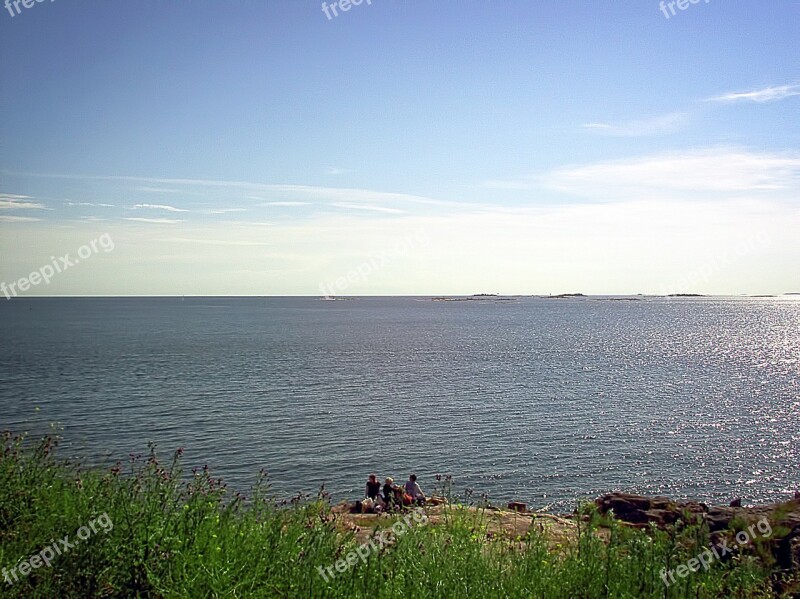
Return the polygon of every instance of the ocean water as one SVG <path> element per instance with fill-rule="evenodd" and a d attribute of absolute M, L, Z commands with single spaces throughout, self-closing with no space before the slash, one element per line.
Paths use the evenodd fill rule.
<path fill-rule="evenodd" d="M 147 441 L 155 442 L 166 459 L 177 447 L 185 447 L 185 469 L 206 464 L 233 487 L 246 492 L 261 468 L 267 469 L 275 493 L 287 497 L 299 491 L 313 492 L 323 483 L 336 499 L 359 498 L 369 472 L 404 480 L 413 470 L 426 493 L 434 490 L 436 474 L 451 474 L 460 492 L 485 494 L 497 504 L 513 499 L 558 511 L 571 510 L 579 499 L 619 490 L 725 502 L 738 495 L 751 502 L 774 500 L 800 488 L 800 298 L 640 298 L 626 302 L 608 298 L 518 298 L 508 301 L 433 301 L 429 298 L 367 298 L 328 302 L 313 298 L 17 298 L 0 304 L 0 428 L 42 434 L 54 422 L 63 427 L 63 455 L 106 466 L 147 450 Z"/>

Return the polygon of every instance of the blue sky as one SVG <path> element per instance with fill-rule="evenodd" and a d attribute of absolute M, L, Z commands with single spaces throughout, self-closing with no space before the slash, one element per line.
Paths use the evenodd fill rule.
<path fill-rule="evenodd" d="M 100 252 L 19 295 L 257 295 L 505 293 L 780 293 L 800 290 L 800 43 L 800 2 L 715 0 L 669 6 L 650 1 L 498 2 L 367 0 L 328 20 L 318 1 L 47 0 L 0 11 L 0 282 L 12 283 L 105 234 L 114 241 L 113 250 Z"/>

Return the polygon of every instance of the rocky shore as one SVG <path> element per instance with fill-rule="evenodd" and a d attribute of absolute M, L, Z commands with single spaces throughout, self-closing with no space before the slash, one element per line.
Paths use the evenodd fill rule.
<path fill-rule="evenodd" d="M 696 501 L 678 501 L 665 497 L 653 497 L 624 493 L 610 493 L 597 498 L 594 502 L 602 516 L 613 514 L 617 520 L 637 528 L 655 527 L 665 529 L 676 526 L 703 524 L 708 527 L 712 545 L 733 547 L 729 555 L 735 555 L 735 536 L 737 532 L 751 530 L 766 519 L 769 524 L 769 536 L 759 540 L 761 545 L 769 548 L 779 568 L 785 571 L 800 572 L 800 493 L 782 502 L 744 507 L 739 499 L 726 506 L 715 506 Z M 460 506 L 460 509 L 483 513 L 489 536 L 522 537 L 534 527 L 548 536 L 554 547 L 568 543 L 578 527 L 577 515 L 556 515 L 520 509 L 521 504 L 511 503 L 508 508 L 488 507 L 483 508 Z M 343 529 L 349 529 L 360 539 L 366 539 L 386 516 L 352 513 L 348 505 L 343 504 L 332 509 Z M 426 507 L 432 525 L 443 521 L 448 505 L 435 505 Z"/>
<path fill-rule="evenodd" d="M 595 501 L 599 511 L 604 514 L 612 512 L 616 518 L 633 526 L 640 527 L 656 526 L 663 529 L 679 523 L 707 525 L 714 545 L 724 543 L 733 534 L 747 529 L 766 519 L 770 527 L 770 536 L 761 540 L 769 547 L 779 567 L 785 570 L 800 571 L 800 491 L 794 497 L 778 503 L 750 506 L 743 506 L 740 499 L 736 499 L 726 506 L 712 506 L 696 501 L 675 501 L 665 497 L 649 497 L 624 493 L 614 493 L 602 496 Z"/>

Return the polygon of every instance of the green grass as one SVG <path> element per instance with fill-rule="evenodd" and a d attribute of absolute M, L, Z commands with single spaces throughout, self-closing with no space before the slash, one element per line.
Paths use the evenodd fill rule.
<path fill-rule="evenodd" d="M 770 562 L 765 557 L 743 555 L 693 574 L 666 588 L 659 572 L 686 562 L 708 544 L 708 532 L 697 526 L 645 533 L 602 518 L 590 507 L 573 541 L 555 551 L 543 533 L 533 531 L 520 540 L 486 535 L 484 512 L 451 507 L 443 524 L 414 525 L 390 547 L 370 552 L 367 558 L 327 582 L 318 574 L 318 567 L 330 567 L 360 545 L 352 534 L 341 533 L 325 497 L 280 502 L 268 496 L 268 486 L 260 483 L 246 499 L 229 491 L 204 468 L 182 477 L 179 452 L 165 466 L 155 454 L 110 471 L 86 470 L 57 460 L 52 437 L 35 444 L 6 433 L 0 467 L 0 568 L 10 569 L 66 534 L 74 541 L 77 529 L 106 513 L 114 528 L 97 532 L 54 560 L 51 567 L 38 567 L 12 585 L 0 580 L 3 597 L 307 597 L 376 598 L 408 595 L 419 598 L 578 597 L 678 598 L 683 597 L 771 597 Z"/>

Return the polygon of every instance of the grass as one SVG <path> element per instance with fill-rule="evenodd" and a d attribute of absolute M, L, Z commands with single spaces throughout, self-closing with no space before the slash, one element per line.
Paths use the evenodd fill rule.
<path fill-rule="evenodd" d="M 698 554 L 708 543 L 708 532 L 699 526 L 678 527 L 668 531 L 640 531 L 603 518 L 587 506 L 573 540 L 557 548 L 535 525 L 525 537 L 513 539 L 487 533 L 484 511 L 451 506 L 443 523 L 411 526 L 392 546 L 370 551 L 366 558 L 326 582 L 317 570 L 334 564 L 360 545 L 352 532 L 345 532 L 338 523 L 325 496 L 279 501 L 270 497 L 264 479 L 247 498 L 230 491 L 206 469 L 194 469 L 190 476 L 182 476 L 179 450 L 167 465 L 160 462 L 154 448 L 145 458 L 133 456 L 123 472 L 121 464 L 109 471 L 89 470 L 56 459 L 54 436 L 35 443 L 6 432 L 0 466 L 0 568 L 11 569 L 67 534 L 74 542 L 78 530 L 105 513 L 114 526 L 109 530 L 99 530 L 64 553 L 11 584 L 0 580 L 3 597 L 297 597 L 384 598 L 406 595 L 421 598 L 469 597 L 473 599 L 506 597 L 579 598 L 611 597 L 652 598 L 771 597 L 772 563 L 763 555 L 741 555 L 692 574 L 668 587 L 661 581 L 661 568 L 673 569 Z M 395 519 L 380 519 L 388 529 Z"/>

